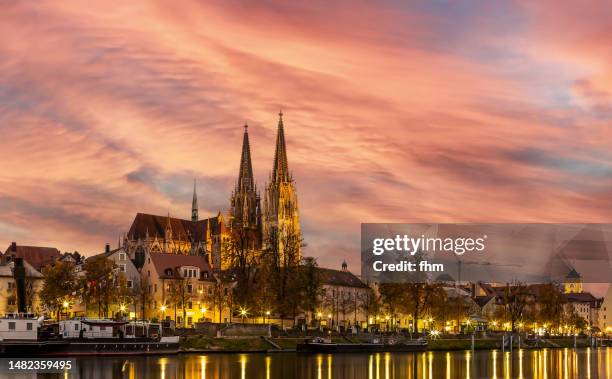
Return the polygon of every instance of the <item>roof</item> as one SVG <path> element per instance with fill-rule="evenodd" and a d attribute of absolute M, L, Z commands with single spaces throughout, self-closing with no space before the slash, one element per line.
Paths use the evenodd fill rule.
<path fill-rule="evenodd" d="M 198 267 L 201 273 L 208 272 L 208 278 L 201 277 L 198 279 L 211 281 L 214 280 L 210 266 L 203 256 L 160 253 L 150 253 L 149 255 L 154 266 L 160 278 L 173 279 L 177 279 L 182 278 L 179 272 L 179 268 L 185 266 L 191 266 Z M 168 269 L 172 270 L 172 275 L 167 275 L 166 273 Z"/>
<path fill-rule="evenodd" d="M 104 252 L 89 256 L 89 257 L 86 258 L 89 259 L 100 256 L 109 257 L 115 253 L 121 250 L 125 252 L 125 250 L 121 247 L 119 248 L 111 249 L 108 251 L 104 251 Z"/>
<path fill-rule="evenodd" d="M 9 255 L 22 258 L 35 268 L 36 270 L 41 271 L 43 267 L 53 264 L 56 260 L 60 258 L 60 252 L 58 249 L 51 247 L 27 246 L 15 244 L 11 244 L 6 250 L 4 255 L 5 257 Z"/>
<path fill-rule="evenodd" d="M 364 288 L 368 288 L 368 286 L 364 283 L 355 275 L 348 271 L 343 271 L 325 268 L 316 267 L 321 276 L 321 280 L 323 284 L 330 285 Z"/>
<path fill-rule="evenodd" d="M 24 261 L 24 265 L 26 270 L 26 278 L 42 278 L 43 276 L 41 272 L 37 270 L 31 265 L 26 261 Z M 13 272 L 14 262 L 11 262 L 0 266 L 0 277 L 14 277 Z"/>
<path fill-rule="evenodd" d="M 442 273 L 444 274 L 440 274 L 435 280 L 437 282 L 455 282 L 455 279 L 450 275 L 446 273 Z"/>
<path fill-rule="evenodd" d="M 587 303 L 585 302 L 593 303 L 597 302 L 597 298 L 594 297 L 591 293 L 587 292 L 583 292 L 579 293 L 568 293 L 564 294 L 565 298 L 570 302 L 578 302 Z"/>
<path fill-rule="evenodd" d="M 567 273 L 566 279 L 580 279 L 581 277 L 581 276 L 573 267 L 568 274 Z"/>
<path fill-rule="evenodd" d="M 180 240 L 189 241 L 194 235 L 196 241 L 205 241 L 209 226 L 211 234 L 219 234 L 224 227 L 218 216 L 193 222 L 190 220 L 182 219 L 166 216 L 154 215 L 142 213 L 137 213 L 128 232 L 128 237 L 134 239 L 144 239 L 148 236 L 152 238 L 164 238 L 167 225 L 169 222 L 172 233 L 172 240 Z"/>
<path fill-rule="evenodd" d="M 482 308 L 483 307 L 493 299 L 496 297 L 492 295 L 487 295 L 489 296 L 477 296 L 473 298 L 474 302 L 480 307 Z"/>

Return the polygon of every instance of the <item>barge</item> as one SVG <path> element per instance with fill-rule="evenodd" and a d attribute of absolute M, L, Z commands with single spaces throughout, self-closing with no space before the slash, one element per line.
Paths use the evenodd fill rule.
<path fill-rule="evenodd" d="M 304 343 L 298 344 L 296 350 L 299 353 L 360 353 L 383 352 L 422 352 L 427 350 L 427 340 L 411 340 L 394 343 L 334 343 L 328 340 L 320 339 L 316 339 Z"/>

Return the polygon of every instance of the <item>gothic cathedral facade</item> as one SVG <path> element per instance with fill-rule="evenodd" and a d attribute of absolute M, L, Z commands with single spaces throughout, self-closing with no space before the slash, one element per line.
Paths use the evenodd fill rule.
<path fill-rule="evenodd" d="M 195 181 L 194 183 L 191 214 L 191 219 L 183 219 L 166 216 L 137 213 L 128 232 L 119 242 L 128 252 L 138 265 L 140 258 L 144 259 L 145 252 L 152 252 L 172 254 L 201 255 L 206 256 L 209 263 L 215 270 L 225 270 L 231 267 L 231 262 L 224 256 L 229 244 L 238 237 L 246 244 L 248 249 L 259 250 L 267 249 L 275 251 L 281 265 L 299 261 L 301 254 L 301 237 L 296 186 L 288 165 L 282 111 L 279 117 L 273 166 L 265 190 L 262 207 L 260 195 L 256 186 L 251 157 L 248 126 L 245 125 L 243 137 L 238 179 L 231 194 L 229 215 L 225 218 L 220 212 L 215 216 L 204 219 L 199 219 L 199 213 Z"/>

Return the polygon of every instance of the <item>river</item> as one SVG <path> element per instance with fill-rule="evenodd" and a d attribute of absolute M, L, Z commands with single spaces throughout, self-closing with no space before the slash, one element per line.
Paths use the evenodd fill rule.
<path fill-rule="evenodd" d="M 76 369 L 61 378 L 89 378 L 93 379 L 122 378 L 152 378 L 171 379 L 175 378 L 222 379 L 278 379 L 299 378 L 332 379 L 453 378 L 534 378 L 538 379 L 569 378 L 612 378 L 612 347 L 600 348 L 516 350 L 512 353 L 493 350 L 470 352 L 464 351 L 409 353 L 337 354 L 306 355 L 290 353 L 260 354 L 188 354 L 160 357 L 151 356 L 105 357 L 80 358 L 76 360 Z"/>

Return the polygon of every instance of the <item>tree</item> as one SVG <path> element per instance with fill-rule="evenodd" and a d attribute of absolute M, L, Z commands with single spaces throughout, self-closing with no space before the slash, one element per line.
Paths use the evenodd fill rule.
<path fill-rule="evenodd" d="M 74 264 L 69 262 L 58 261 L 52 266 L 48 266 L 43 271 L 43 287 L 40 293 L 40 299 L 51 312 L 56 312 L 56 319 L 59 320 L 61 310 L 65 301 L 70 302 L 72 294 L 77 288 L 77 282 L 74 268 Z"/>
<path fill-rule="evenodd" d="M 515 333 L 517 321 L 521 320 L 528 306 L 531 302 L 532 296 L 528 288 L 524 283 L 518 282 L 506 285 L 503 294 L 504 312 L 511 325 L 511 330 Z"/>
<path fill-rule="evenodd" d="M 449 297 L 443 302 L 437 305 L 432 312 L 435 319 L 443 323 L 453 321 L 455 321 L 456 325 L 460 325 L 462 320 L 466 319 L 470 315 L 470 311 L 469 307 L 466 303 L 466 299 L 460 296 L 452 296 L 454 297 Z"/>
<path fill-rule="evenodd" d="M 320 301 L 322 293 L 322 281 L 320 273 L 318 269 L 318 265 L 315 258 L 307 257 L 302 260 L 302 264 L 299 271 L 299 291 L 302 292 L 301 301 L 301 307 L 303 311 L 310 315 L 311 323 L 315 318 L 315 313 L 320 304 Z"/>
<path fill-rule="evenodd" d="M 212 284 L 211 292 L 207 294 L 205 298 L 207 303 L 212 305 L 213 313 L 218 311 L 219 319 L 218 318 L 220 324 L 222 321 L 222 313 L 226 306 L 230 305 L 230 289 L 227 283 L 224 283 L 221 278 L 217 278 L 217 280 Z M 213 321 L 214 319 L 214 314 L 213 315 Z"/>
<path fill-rule="evenodd" d="M 538 305 L 537 318 L 546 324 L 549 324 L 553 327 L 557 327 L 561 325 L 563 317 L 565 304 L 567 303 L 567 300 L 559 288 L 553 284 L 546 284 L 540 288 L 537 300 Z"/>
<path fill-rule="evenodd" d="M 380 315 L 382 307 L 381 300 L 369 287 L 366 291 L 362 291 L 357 294 L 358 309 L 361 309 L 365 314 L 367 323 L 369 324 L 369 320 L 372 315 L 375 318 Z"/>
<path fill-rule="evenodd" d="M 276 312 L 281 316 L 281 324 L 286 316 L 291 315 L 295 316 L 298 304 L 297 299 L 298 294 L 292 292 L 299 286 L 295 282 L 296 276 L 300 274 L 298 272 L 300 253 L 302 245 L 302 240 L 300 235 L 290 230 L 279 234 L 276 229 L 272 229 L 265 244 L 266 248 L 262 253 L 260 262 L 260 266 L 268 266 L 262 269 L 269 274 L 266 282 L 261 285 L 267 285 L 272 296 Z"/>
<path fill-rule="evenodd" d="M 87 259 L 84 264 L 85 276 L 82 280 L 83 297 L 87 304 L 96 305 L 98 317 L 108 316 L 111 301 L 115 298 L 117 288 L 116 277 L 114 273 L 115 266 L 114 262 L 102 255 L 98 255 Z"/>
<path fill-rule="evenodd" d="M 146 310 L 151 307 L 151 301 L 149 288 L 150 284 L 149 278 L 144 277 L 139 281 L 139 285 L 131 289 L 130 295 L 134 309 L 135 314 L 137 314 L 139 307 L 141 312 L 141 319 L 146 319 Z"/>
<path fill-rule="evenodd" d="M 236 282 L 234 289 L 234 300 L 244 308 L 249 308 L 255 305 L 254 302 L 255 288 L 254 284 L 256 272 L 256 268 L 259 263 L 259 253 L 255 248 L 255 243 L 258 237 L 253 229 L 244 228 L 239 225 L 234 225 L 229 238 L 225 246 L 225 258 L 230 267 L 232 267 L 232 273 Z"/>

